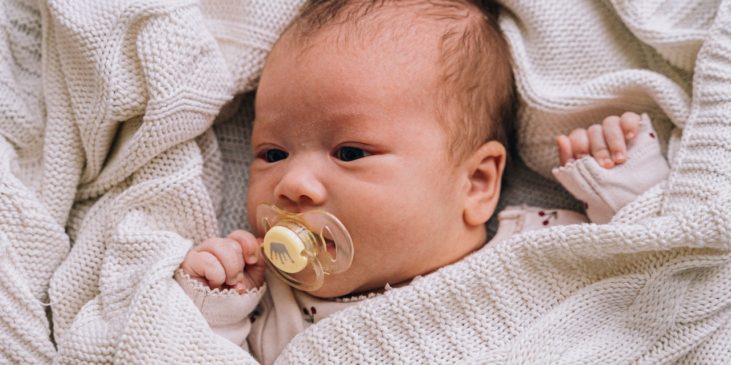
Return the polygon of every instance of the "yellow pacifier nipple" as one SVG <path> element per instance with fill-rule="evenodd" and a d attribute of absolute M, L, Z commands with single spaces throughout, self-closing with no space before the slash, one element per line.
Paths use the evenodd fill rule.
<path fill-rule="evenodd" d="M 351 238 L 345 227 L 333 214 L 320 210 L 313 210 L 298 214 L 290 213 L 272 205 L 262 204 L 257 209 L 257 227 L 260 233 L 265 233 L 263 243 L 261 247 L 265 256 L 277 275 L 290 285 L 301 290 L 312 291 L 318 289 L 323 285 L 326 275 L 343 272 L 350 267 L 353 257 L 353 247 Z"/>

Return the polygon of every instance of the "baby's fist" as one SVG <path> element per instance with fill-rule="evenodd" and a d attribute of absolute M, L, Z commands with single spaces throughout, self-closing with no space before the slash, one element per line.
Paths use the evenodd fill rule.
<path fill-rule="evenodd" d="M 192 278 L 201 282 L 213 289 L 218 288 L 228 288 L 233 289 L 240 293 L 261 286 L 264 279 L 265 262 L 261 256 L 259 248 L 259 241 L 249 232 L 238 230 L 233 232 L 224 238 L 211 238 L 192 248 L 187 254 L 181 266 L 182 270 Z"/>

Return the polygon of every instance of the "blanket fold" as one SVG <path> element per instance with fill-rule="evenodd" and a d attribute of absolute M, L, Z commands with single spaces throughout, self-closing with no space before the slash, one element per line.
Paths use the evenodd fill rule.
<path fill-rule="evenodd" d="M 249 150 L 230 148 L 248 137 L 238 129 L 226 129 L 227 121 L 251 120 L 251 113 L 222 115 L 215 131 L 211 127 L 222 106 L 236 94 L 254 89 L 268 50 L 300 6 L 302 0 L 127 0 L 84 2 L 65 0 L 6 0 L 0 8 L 0 363 L 75 364 L 90 363 L 255 363 L 248 353 L 212 333 L 196 308 L 171 277 L 190 246 L 233 226 L 224 205 L 243 204 L 241 182 L 231 184 L 223 172 L 246 169 Z M 512 48 L 523 111 L 518 129 L 521 157 L 545 186 L 556 161 L 552 136 L 601 121 L 604 116 L 628 110 L 650 114 L 672 169 L 670 177 L 619 211 L 610 224 L 567 226 L 529 232 L 486 247 L 455 264 L 323 320 L 294 338 L 278 361 L 282 363 L 728 363 L 731 344 L 731 236 L 731 149 L 731 87 L 731 0 L 664 1 L 502 0 L 505 11 L 499 20 Z M 505 203 L 518 204 L 529 198 L 507 192 Z M 251 101 L 250 95 L 232 102 Z"/>

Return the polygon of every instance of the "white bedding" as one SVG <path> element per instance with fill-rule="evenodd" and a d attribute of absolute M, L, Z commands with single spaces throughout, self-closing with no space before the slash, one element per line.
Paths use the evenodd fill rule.
<path fill-rule="evenodd" d="M 245 114 L 228 111 L 211 130 L 215 115 L 234 94 L 254 88 L 265 54 L 301 1 L 273 0 L 225 1 L 52 1 L 8 0 L 0 5 L 0 212 L 0 363 L 253 363 L 244 351 L 214 334 L 171 276 L 192 243 L 242 224 L 247 157 L 238 147 L 245 144 Z M 729 265 L 731 210 L 731 1 L 633 0 L 504 0 L 508 11 L 501 21 L 514 51 L 523 112 L 519 129 L 520 151 L 525 164 L 545 177 L 556 162 L 552 138 L 556 133 L 597 122 L 605 115 L 626 110 L 650 113 L 663 140 L 670 142 L 671 177 L 619 212 L 611 224 L 565 226 L 524 234 L 483 249 L 462 261 L 357 307 L 338 313 L 297 336 L 281 356 L 282 363 L 728 363 L 731 358 L 731 269 Z M 512 204 L 521 199 L 565 207 L 576 204 L 533 172 L 517 171 L 504 198 Z"/>

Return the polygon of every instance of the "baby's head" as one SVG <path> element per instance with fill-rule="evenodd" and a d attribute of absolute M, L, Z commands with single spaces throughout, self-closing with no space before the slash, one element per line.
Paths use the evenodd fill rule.
<path fill-rule="evenodd" d="M 459 260 L 486 242 L 485 223 L 495 211 L 500 192 L 500 183 L 507 156 L 505 148 L 514 113 L 513 84 L 508 48 L 493 17 L 469 1 L 335 1 L 311 1 L 278 41 L 267 59 L 256 98 L 256 117 L 252 140 L 255 158 L 251 166 L 248 199 L 249 220 L 253 227 L 257 205 L 268 202 L 295 213 L 320 208 L 335 214 L 346 225 L 353 239 L 355 254 L 350 270 L 328 277 L 323 287 L 312 294 L 328 298 L 383 287 L 386 283 L 397 284 Z"/>

